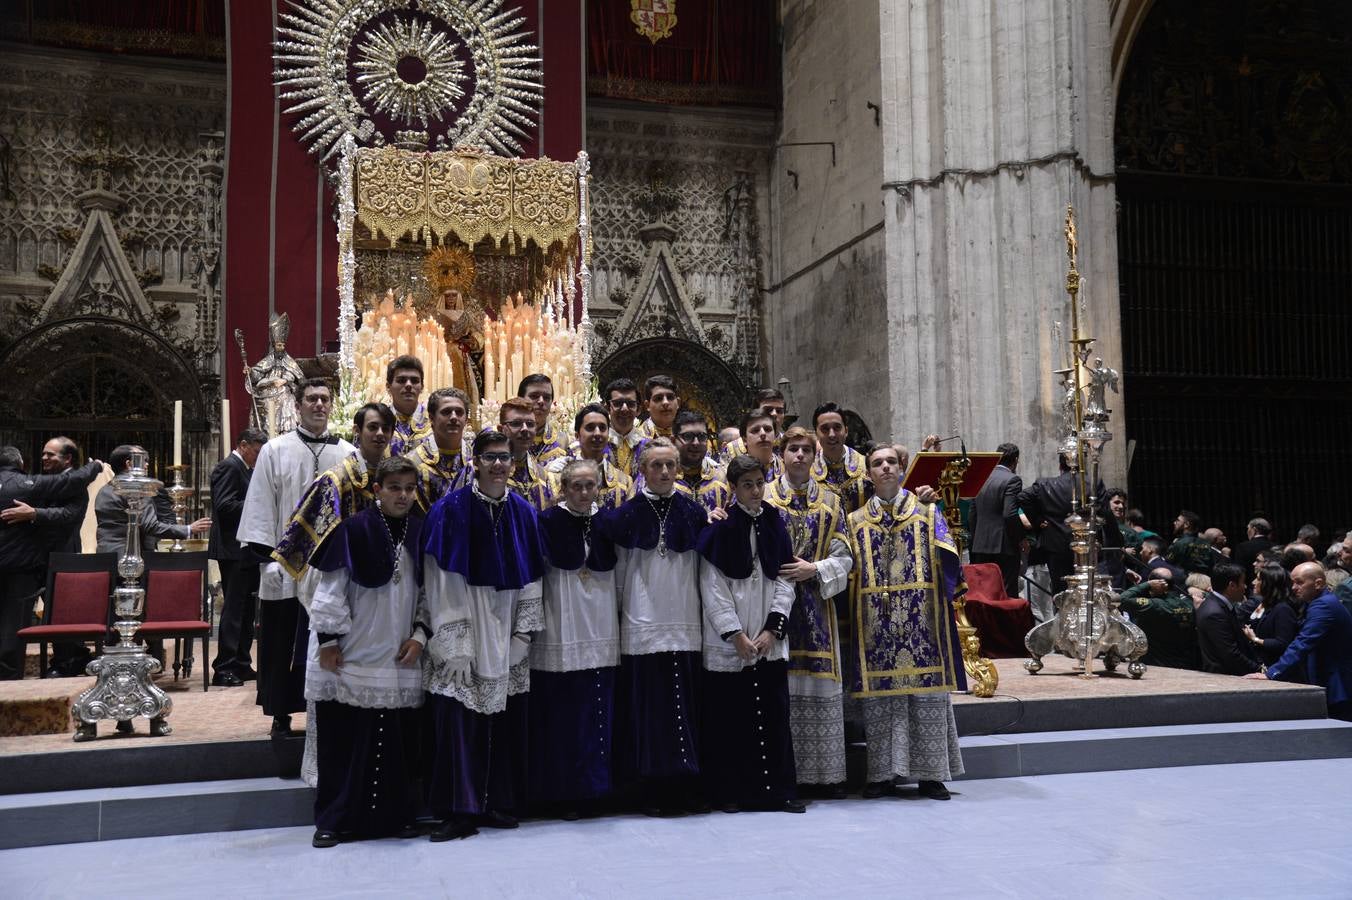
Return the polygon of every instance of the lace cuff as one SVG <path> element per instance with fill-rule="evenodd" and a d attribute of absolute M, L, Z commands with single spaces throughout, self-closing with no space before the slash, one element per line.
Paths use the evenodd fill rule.
<path fill-rule="evenodd" d="M 443 625 L 436 630 L 427 644 L 427 650 L 433 657 L 444 660 L 460 657 L 472 657 L 474 653 L 471 624 L 467 619 Z"/>

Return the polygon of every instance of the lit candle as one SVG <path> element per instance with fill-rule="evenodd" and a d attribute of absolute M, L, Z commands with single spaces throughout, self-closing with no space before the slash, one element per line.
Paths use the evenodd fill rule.
<path fill-rule="evenodd" d="M 173 465 L 177 466 L 182 464 L 182 401 L 177 399 L 174 403 L 174 432 L 173 455 Z"/>
<path fill-rule="evenodd" d="M 233 448 L 229 441 L 232 431 L 230 416 L 230 402 L 228 398 L 222 398 L 221 424 L 221 432 L 222 458 L 228 458 L 231 453 Z"/>

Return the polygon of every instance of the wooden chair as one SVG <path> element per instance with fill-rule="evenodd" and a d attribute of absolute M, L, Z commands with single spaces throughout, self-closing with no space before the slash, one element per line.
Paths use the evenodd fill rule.
<path fill-rule="evenodd" d="M 192 642 L 196 637 L 202 640 L 203 663 L 202 668 L 204 692 L 209 690 L 210 674 L 209 644 L 212 627 L 207 578 L 208 557 L 205 551 L 192 552 L 146 552 L 146 598 L 144 620 L 137 634 L 147 640 L 171 638 L 175 641 L 174 677 L 177 681 L 181 667 L 185 677 L 190 677 L 192 662 Z"/>
<path fill-rule="evenodd" d="M 19 629 L 18 638 L 25 643 L 39 642 L 40 677 L 47 677 L 48 659 L 48 644 L 60 641 L 95 641 L 96 652 L 107 639 L 111 613 L 111 594 L 116 582 L 117 553 L 80 554 L 76 553 L 51 553 L 49 557 L 42 624 Z"/>

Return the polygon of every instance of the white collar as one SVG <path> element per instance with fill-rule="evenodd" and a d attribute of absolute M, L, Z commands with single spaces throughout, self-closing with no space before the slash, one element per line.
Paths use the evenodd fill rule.
<path fill-rule="evenodd" d="M 503 497 L 495 498 L 489 497 L 480 490 L 476 479 L 470 483 L 474 495 L 487 503 L 495 505 L 504 502 L 510 493 L 510 490 L 504 491 Z"/>
<path fill-rule="evenodd" d="M 674 489 L 666 495 L 659 495 L 653 492 L 645 485 L 641 490 L 644 495 L 650 500 L 659 500 L 671 498 L 675 493 Z"/>
<path fill-rule="evenodd" d="M 326 438 L 328 435 L 327 427 L 322 433 L 316 434 L 298 424 L 297 423 L 295 430 L 300 433 L 309 437 L 314 440 L 318 440 Z"/>
<path fill-rule="evenodd" d="M 598 512 L 598 504 L 594 501 L 588 511 L 584 513 L 580 513 L 572 509 L 565 500 L 558 505 L 571 515 L 579 518 L 593 516 Z"/>
<path fill-rule="evenodd" d="M 737 501 L 737 506 L 744 512 L 753 519 L 757 518 L 764 513 L 765 509 L 764 501 L 759 508 L 754 513 L 739 501 Z"/>

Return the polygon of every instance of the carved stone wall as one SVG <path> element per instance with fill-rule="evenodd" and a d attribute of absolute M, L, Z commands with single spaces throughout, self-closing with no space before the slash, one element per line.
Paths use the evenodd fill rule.
<path fill-rule="evenodd" d="M 588 103 L 587 149 L 593 160 L 591 196 L 595 249 L 591 313 L 596 327 L 596 369 L 601 372 L 606 359 L 622 348 L 653 337 L 698 343 L 725 361 L 747 389 L 763 384 L 767 362 L 762 331 L 761 291 L 764 285 L 768 163 L 774 136 L 773 116 L 748 110 L 734 112 L 673 108 L 631 108 L 594 101 Z"/>
<path fill-rule="evenodd" d="M 7 49 L 0 63 L 0 138 L 4 161 L 0 175 L 0 348 L 35 326 L 77 315 L 111 316 L 153 330 L 202 370 L 214 369 L 219 314 L 216 269 L 220 223 L 221 139 L 226 113 L 224 65 L 157 60 L 140 62 L 90 53 Z M 89 204 L 78 199 L 92 189 L 105 190 L 115 234 L 149 307 L 139 309 L 109 275 L 112 267 L 91 259 L 88 285 L 74 287 L 72 308 L 51 308 L 47 300 L 68 266 L 89 218 Z"/>

